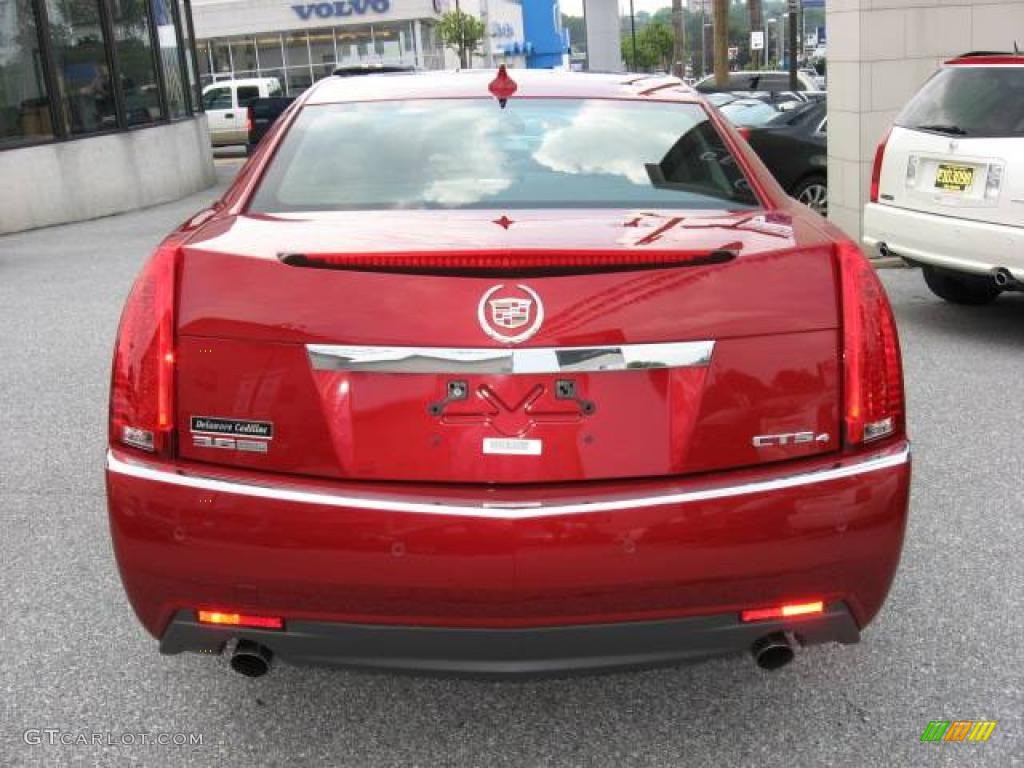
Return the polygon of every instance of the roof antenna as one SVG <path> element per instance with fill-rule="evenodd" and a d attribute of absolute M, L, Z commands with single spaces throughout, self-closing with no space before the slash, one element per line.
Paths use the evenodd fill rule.
<path fill-rule="evenodd" d="M 499 106 L 504 109 L 507 103 L 508 98 L 516 92 L 518 87 L 516 82 L 509 76 L 505 64 L 500 64 L 496 77 L 489 84 L 488 89 L 493 96 L 498 99 Z"/>
<path fill-rule="evenodd" d="M 1020 53 L 1017 42 L 1015 40 L 1014 43 L 1014 52 L 1015 54 L 1019 54 Z"/>

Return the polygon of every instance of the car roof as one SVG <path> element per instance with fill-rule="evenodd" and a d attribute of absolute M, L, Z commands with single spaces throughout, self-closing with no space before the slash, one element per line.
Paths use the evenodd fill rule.
<path fill-rule="evenodd" d="M 974 66 L 997 65 L 1024 65 L 1024 53 L 1012 52 L 972 51 L 948 60 L 943 63 L 947 66 Z"/>
<path fill-rule="evenodd" d="M 498 72 L 493 69 L 472 69 L 474 70 L 368 74 L 358 77 L 330 77 L 322 79 L 312 86 L 306 101 L 307 105 L 347 102 L 435 98 L 469 98 L 490 96 L 488 87 Z M 507 72 L 517 86 L 514 97 L 561 97 L 680 101 L 698 102 L 701 98 L 678 78 L 661 75 L 584 73 L 559 70 L 538 70 L 512 69 Z"/>

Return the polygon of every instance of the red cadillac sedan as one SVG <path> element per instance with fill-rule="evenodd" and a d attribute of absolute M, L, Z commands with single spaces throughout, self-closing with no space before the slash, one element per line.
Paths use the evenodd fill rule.
<path fill-rule="evenodd" d="M 113 543 L 125 589 L 140 620 L 164 653 L 232 651 L 232 667 L 255 677 L 273 661 L 507 676 L 648 665 L 749 650 L 764 669 L 785 665 L 801 645 L 856 642 L 887 596 L 902 550 L 911 471 L 897 330 L 884 291 L 858 247 L 827 221 L 788 198 L 735 131 L 693 91 L 672 78 L 500 70 L 329 78 L 313 86 L 285 113 L 222 199 L 171 234 L 149 258 L 126 301 L 114 353 L 106 476 Z"/>

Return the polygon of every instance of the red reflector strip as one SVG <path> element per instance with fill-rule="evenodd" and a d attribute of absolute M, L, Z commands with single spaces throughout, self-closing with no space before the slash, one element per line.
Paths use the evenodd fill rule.
<path fill-rule="evenodd" d="M 741 621 L 746 622 L 759 621 L 775 619 L 790 618 L 798 616 L 820 614 L 824 611 L 823 601 L 816 601 L 807 603 L 787 604 L 768 608 L 747 610 L 741 612 Z"/>
<path fill-rule="evenodd" d="M 556 250 L 530 251 L 488 250 L 400 253 L 282 254 L 279 259 L 287 265 L 325 268 L 391 271 L 410 270 L 471 270 L 492 271 L 534 269 L 544 270 L 686 265 L 714 264 L 731 260 L 736 254 L 730 250 L 699 251 L 656 250 L 632 250 L 590 251 L 562 251 Z"/>
<path fill-rule="evenodd" d="M 283 629 L 283 619 L 279 617 L 260 616 L 234 613 L 201 610 L 197 612 L 199 622 L 208 624 L 273 629 Z"/>

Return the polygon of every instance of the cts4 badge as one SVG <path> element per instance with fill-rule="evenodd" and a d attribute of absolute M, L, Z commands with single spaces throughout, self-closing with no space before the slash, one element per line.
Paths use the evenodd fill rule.
<path fill-rule="evenodd" d="M 480 299 L 478 306 L 478 320 L 482 330 L 491 338 L 502 343 L 513 344 L 522 342 L 536 334 L 540 328 L 544 318 L 544 309 L 539 295 L 532 289 L 525 285 L 519 284 L 513 285 L 499 284 L 487 290 Z M 518 330 L 518 333 L 506 333 Z"/>
<path fill-rule="evenodd" d="M 823 444 L 828 443 L 831 436 L 827 433 L 816 434 L 810 431 L 802 431 L 804 432 L 759 435 L 752 438 L 752 443 L 754 447 L 759 448 L 803 444 L 815 442 Z"/>

